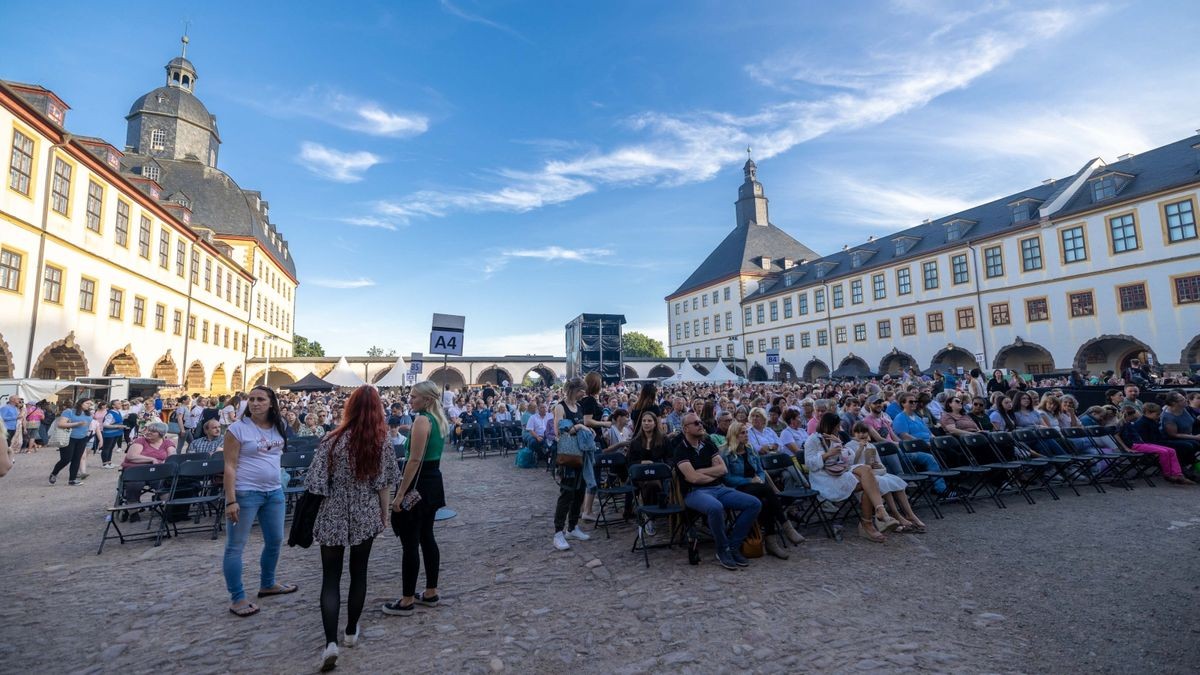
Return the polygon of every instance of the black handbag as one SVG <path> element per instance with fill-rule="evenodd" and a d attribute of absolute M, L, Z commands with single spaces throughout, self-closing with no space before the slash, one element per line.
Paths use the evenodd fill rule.
<path fill-rule="evenodd" d="M 316 519 L 324 497 L 306 490 L 296 501 L 293 508 L 293 517 L 287 542 L 289 547 L 309 548 L 313 543 L 313 533 Z M 334 469 L 332 465 L 332 449 L 331 447 L 327 464 L 327 492 L 331 490 L 332 482 L 332 473 Z"/>

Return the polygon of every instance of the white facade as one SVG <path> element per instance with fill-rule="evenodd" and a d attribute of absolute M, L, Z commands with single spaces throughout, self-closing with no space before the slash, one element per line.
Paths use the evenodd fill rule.
<path fill-rule="evenodd" d="M 745 289 L 757 289 L 757 280 L 751 277 L 741 276 L 711 284 L 668 301 L 670 336 L 670 354 L 676 357 L 741 359 L 743 355 L 741 344 L 742 311 L 741 305 Z"/>

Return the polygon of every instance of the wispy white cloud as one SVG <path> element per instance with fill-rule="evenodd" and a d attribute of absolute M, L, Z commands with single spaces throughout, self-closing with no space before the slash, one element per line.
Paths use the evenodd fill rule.
<path fill-rule="evenodd" d="M 302 143 L 297 160 L 300 164 L 316 175 L 329 180 L 348 183 L 361 181 L 365 172 L 373 166 L 384 161 L 379 156 L 367 151 L 344 152 L 315 143 L 306 141 Z"/>
<path fill-rule="evenodd" d="M 548 246 L 543 248 L 527 249 L 517 249 L 502 251 L 501 256 L 515 258 L 535 258 L 552 261 L 557 260 L 584 262 L 592 262 L 596 258 L 610 256 L 614 253 L 609 249 L 591 248 L 568 249 L 557 246 Z"/>
<path fill-rule="evenodd" d="M 349 94 L 335 88 L 315 85 L 296 93 L 273 97 L 265 104 L 261 97 L 247 97 L 246 103 L 274 116 L 301 116 L 314 118 L 338 127 L 379 137 L 405 138 L 422 134 L 429 130 L 430 122 L 427 116 L 420 113 L 389 109 L 386 105 L 377 101 Z"/>
<path fill-rule="evenodd" d="M 497 187 L 451 191 L 424 191 L 378 204 L 381 213 L 401 219 L 441 216 L 453 211 L 477 212 L 486 211 L 523 212 L 569 201 L 603 188 L 647 184 L 668 186 L 710 179 L 725 167 L 743 160 L 745 146 L 753 146 L 755 158 L 770 158 L 823 135 L 875 125 L 925 105 L 945 93 L 969 86 L 972 82 L 999 67 L 1028 45 L 1058 36 L 1071 24 L 1073 17 L 1067 10 L 1007 11 L 990 15 L 973 31 L 958 25 L 946 35 L 939 24 L 937 41 L 918 49 L 908 42 L 896 44 L 890 52 L 867 55 L 860 63 L 836 69 L 818 69 L 792 58 L 752 65 L 762 81 L 790 79 L 821 85 L 822 94 L 770 104 L 750 116 L 711 111 L 682 115 L 647 112 L 625 120 L 630 130 L 645 137 L 643 141 L 545 162 L 535 170 L 500 169 L 491 176 Z M 970 23 L 956 15 L 954 22 Z"/>
<path fill-rule="evenodd" d="M 469 22 L 476 23 L 508 34 L 521 40 L 532 44 L 530 40 L 514 29 L 508 26 L 474 13 L 468 12 L 448 0 L 440 0 L 440 5 L 444 11 L 454 16 Z"/>
<path fill-rule="evenodd" d="M 334 289 L 357 289 L 375 286 L 376 282 L 368 278 L 362 277 L 355 279 L 315 278 L 308 281 L 309 284 L 320 287 Z"/>
<path fill-rule="evenodd" d="M 348 224 L 361 227 L 376 228 L 394 231 L 398 229 L 397 225 L 389 220 L 371 216 L 364 216 L 360 217 L 351 217 L 341 218 L 340 221 Z"/>
<path fill-rule="evenodd" d="M 920 224 L 924 219 L 935 219 L 961 211 L 988 200 L 988 196 L 980 195 L 963 197 L 963 193 L 954 191 L 954 186 L 946 184 L 944 191 L 933 191 L 926 182 L 909 184 L 894 177 L 875 182 L 840 173 L 823 173 L 815 179 L 821 193 L 838 195 L 837 203 L 823 210 L 823 215 L 854 229 L 879 235 Z M 845 234 L 839 226 L 838 240 L 844 240 Z"/>

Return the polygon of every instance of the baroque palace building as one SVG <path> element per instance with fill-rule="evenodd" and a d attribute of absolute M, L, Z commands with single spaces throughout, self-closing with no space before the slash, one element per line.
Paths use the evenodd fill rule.
<path fill-rule="evenodd" d="M 215 118 L 195 95 L 197 70 L 186 57 L 187 38 L 183 54 L 167 63 L 165 84 L 136 99 L 126 117 L 128 134 L 123 152 L 102 139 L 73 134 L 66 127 L 67 104 L 54 92 L 40 86 L 0 80 L 0 133 L 8 165 L 0 201 L 0 376 L 68 379 L 111 375 L 163 379 L 169 387 L 194 392 L 219 393 L 244 389 L 248 358 L 291 355 L 297 274 L 286 241 L 269 218 L 268 204 L 259 192 L 243 189 L 217 166 L 220 138 Z"/>
<path fill-rule="evenodd" d="M 1200 362 L 1200 244 L 1196 219 L 1200 204 L 1200 134 L 1108 164 L 1097 158 L 1086 163 L 1077 173 L 883 237 L 873 237 L 829 256 L 818 256 L 768 221 L 766 199 L 752 160 L 747 161 L 736 207 L 737 227 L 667 300 L 671 356 L 703 360 L 721 358 L 744 365 L 750 380 L 898 373 L 903 369 L 1003 368 L 1037 374 L 1075 369 L 1092 372 L 1119 371 L 1139 355 L 1168 370 L 1185 370 Z M 772 373 L 767 356 L 774 351 L 780 361 Z"/>

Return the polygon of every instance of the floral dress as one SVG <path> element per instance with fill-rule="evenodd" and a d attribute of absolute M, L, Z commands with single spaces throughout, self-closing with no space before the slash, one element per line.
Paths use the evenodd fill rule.
<path fill-rule="evenodd" d="M 324 496 L 314 524 L 313 535 L 314 541 L 323 546 L 353 546 L 377 535 L 385 528 L 378 491 L 400 482 L 400 474 L 390 439 L 385 438 L 381 448 L 380 471 L 372 481 L 361 481 L 355 478 L 348 461 L 349 433 L 338 438 L 335 446 L 331 435 L 324 438 L 314 454 L 313 461 L 305 477 L 305 490 Z M 330 480 L 331 456 L 333 472 Z"/>

